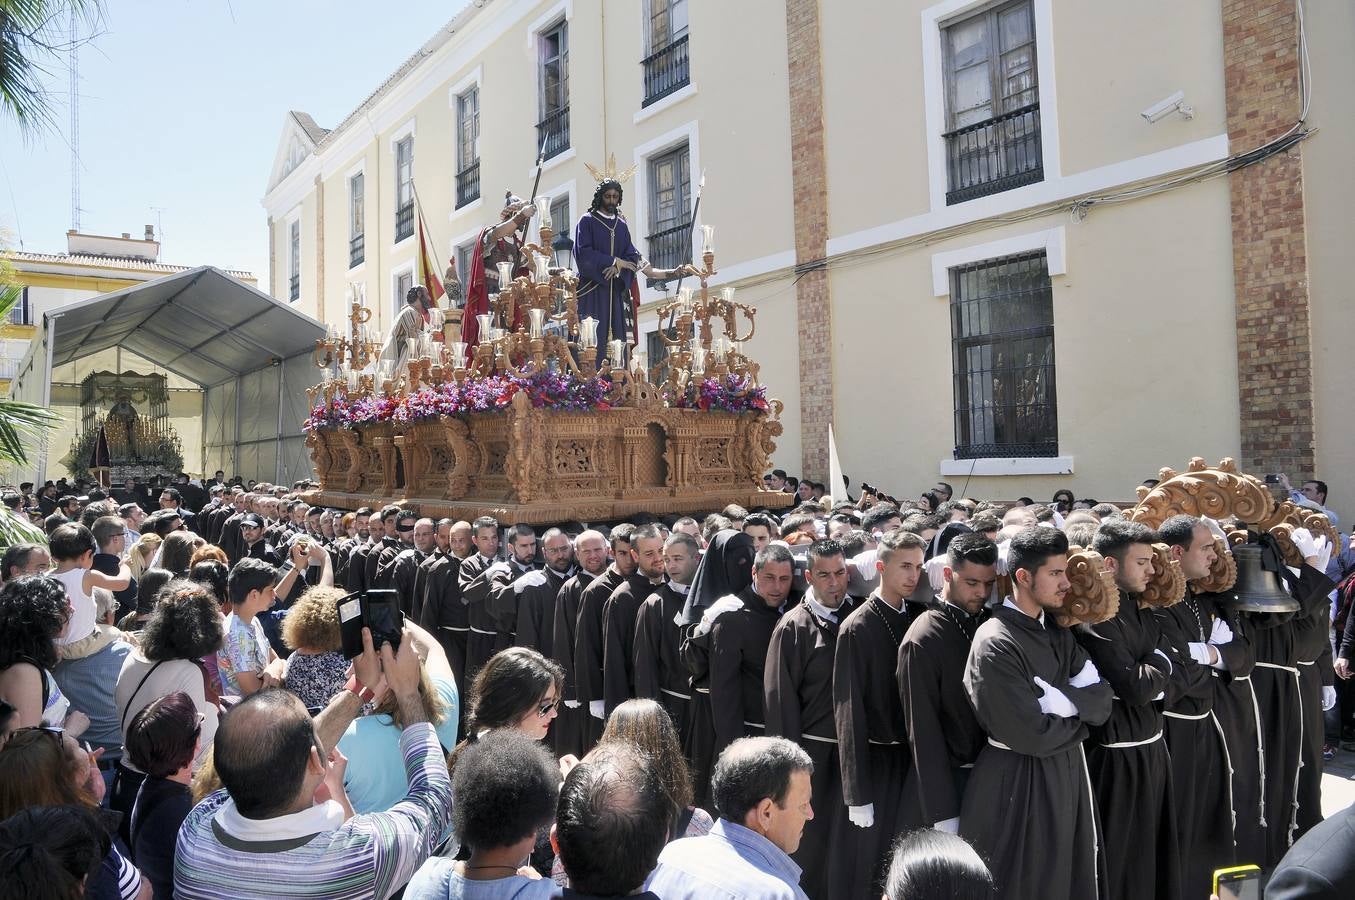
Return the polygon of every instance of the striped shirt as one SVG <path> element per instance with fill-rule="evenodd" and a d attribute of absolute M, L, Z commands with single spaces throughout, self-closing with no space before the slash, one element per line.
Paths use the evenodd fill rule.
<path fill-rule="evenodd" d="M 238 830 L 239 816 L 225 791 L 217 791 L 195 807 L 184 822 L 177 841 L 174 878 L 175 896 L 181 900 L 305 897 L 346 898 L 386 898 L 403 886 L 430 855 L 437 837 L 449 828 L 451 811 L 451 782 L 437 735 L 429 723 L 418 723 L 403 730 L 400 743 L 410 793 L 388 811 L 353 816 L 337 828 L 287 836 L 261 822 L 261 836 L 227 831 L 222 822 L 232 823 Z"/>

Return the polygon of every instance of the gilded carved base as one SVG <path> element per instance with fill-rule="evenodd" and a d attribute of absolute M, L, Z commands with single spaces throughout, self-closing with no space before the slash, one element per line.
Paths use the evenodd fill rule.
<path fill-rule="evenodd" d="M 470 518 L 488 513 L 506 521 L 540 524 L 577 520 L 590 522 L 624 519 L 642 511 L 657 515 L 710 512 L 735 502 L 746 507 L 782 508 L 793 502 L 790 494 L 764 491 L 760 485 L 781 428 L 774 412 L 723 413 L 651 405 L 582 412 L 532 408 L 525 394 L 517 394 L 507 410 L 399 425 L 390 423 L 314 432 L 307 438 L 320 487 L 309 496 L 312 503 L 350 509 L 399 502 L 432 517 Z"/>

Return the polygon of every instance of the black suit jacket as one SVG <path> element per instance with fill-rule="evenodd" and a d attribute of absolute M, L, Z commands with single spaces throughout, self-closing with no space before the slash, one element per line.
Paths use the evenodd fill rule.
<path fill-rule="evenodd" d="M 1265 890 L 1265 900 L 1348 900 L 1355 895 L 1355 803 L 1313 827 L 1291 847 L 1277 866 Z"/>

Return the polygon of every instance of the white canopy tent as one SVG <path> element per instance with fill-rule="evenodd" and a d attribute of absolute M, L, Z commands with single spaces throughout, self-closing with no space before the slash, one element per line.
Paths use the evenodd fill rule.
<path fill-rule="evenodd" d="M 122 347 L 204 389 L 203 447 L 184 447 L 185 469 L 209 475 L 217 469 L 245 478 L 287 484 L 313 472 L 301 427 L 310 410 L 305 390 L 318 380 L 312 357 L 315 341 L 325 335 L 324 325 L 214 267 L 203 266 L 46 311 L 13 383 L 10 396 L 51 408 L 52 369 L 111 348 Z M 44 440 L 33 462 L 31 478 L 42 484 L 53 453 Z"/>

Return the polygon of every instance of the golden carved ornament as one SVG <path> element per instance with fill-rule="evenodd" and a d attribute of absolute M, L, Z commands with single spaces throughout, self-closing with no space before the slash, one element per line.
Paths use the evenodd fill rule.
<path fill-rule="evenodd" d="M 1206 577 L 1192 582 L 1194 589 L 1201 593 L 1221 593 L 1231 590 L 1236 581 L 1237 571 L 1236 562 L 1227 543 L 1221 539 L 1215 538 L 1215 558 Z M 1245 541 L 1245 531 L 1242 534 Z"/>
<path fill-rule="evenodd" d="M 1080 624 L 1092 625 L 1107 621 L 1117 613 L 1119 604 L 1119 594 L 1113 573 L 1106 569 L 1103 557 L 1094 550 L 1086 550 L 1073 546 L 1070 551 L 1066 573 L 1070 586 L 1060 609 L 1054 611 L 1055 620 L 1064 627 Z"/>
<path fill-rule="evenodd" d="M 1153 564 L 1153 573 L 1145 589 L 1139 597 L 1139 607 L 1144 608 L 1165 608 L 1174 605 L 1183 599 L 1186 587 L 1186 580 L 1177 560 L 1173 559 L 1168 545 L 1159 542 L 1152 545 L 1154 553 Z"/>
<path fill-rule="evenodd" d="M 1150 490 L 1140 486 L 1139 501 L 1129 515 L 1131 520 L 1156 528 L 1173 515 L 1205 516 L 1218 520 L 1235 517 L 1249 524 L 1262 523 L 1275 513 L 1276 503 L 1266 486 L 1255 477 L 1239 472 L 1233 459 L 1225 458 L 1211 469 L 1200 456 L 1191 460 L 1186 472 L 1180 474 L 1169 468 L 1160 469 L 1161 482 Z"/>

